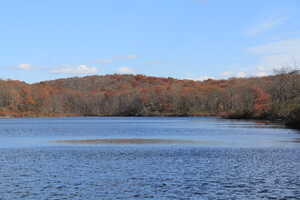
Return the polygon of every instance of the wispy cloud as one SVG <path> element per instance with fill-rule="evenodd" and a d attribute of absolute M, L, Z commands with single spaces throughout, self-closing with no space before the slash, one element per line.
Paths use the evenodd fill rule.
<path fill-rule="evenodd" d="M 227 78 L 233 75 L 233 72 L 231 72 L 225 71 L 227 72 L 222 72 L 221 75 L 222 78 Z"/>
<path fill-rule="evenodd" d="M 271 17 L 273 18 L 268 18 L 257 24 L 251 27 L 247 30 L 246 29 L 246 34 L 250 36 L 256 36 L 260 34 L 268 31 L 274 28 L 283 24 L 284 24 L 287 19 L 287 17 Z"/>
<path fill-rule="evenodd" d="M 250 52 L 258 54 L 296 54 L 294 53 L 299 54 L 300 44 L 300 38 L 295 38 L 293 39 L 283 40 L 269 43 L 250 48 Z"/>
<path fill-rule="evenodd" d="M 259 71 L 255 73 L 255 76 L 261 77 L 271 75 L 267 72 L 263 71 Z"/>
<path fill-rule="evenodd" d="M 63 66 L 61 67 L 50 71 L 51 73 L 60 74 L 78 74 L 76 75 L 85 74 L 94 74 L 98 73 L 99 70 L 95 67 L 93 67 L 85 65 L 80 65 L 78 66 Z"/>
<path fill-rule="evenodd" d="M 113 56 L 112 59 L 115 60 L 128 60 L 137 59 L 137 55 L 133 54 L 132 55 L 120 56 Z"/>
<path fill-rule="evenodd" d="M 247 73 L 245 72 L 238 72 L 235 77 L 241 78 L 245 78 L 247 75 Z"/>
<path fill-rule="evenodd" d="M 117 73 L 122 74 L 135 74 L 135 71 L 131 68 L 126 66 L 122 66 L 124 67 L 119 67 L 121 68 L 117 69 Z"/>
<path fill-rule="evenodd" d="M 203 81 L 211 79 L 216 79 L 216 77 L 208 76 L 201 76 L 197 77 L 188 77 L 184 79 L 190 80 L 199 81 Z"/>
<path fill-rule="evenodd" d="M 33 68 L 31 64 L 20 64 L 15 68 L 22 70 L 32 70 Z"/>
<path fill-rule="evenodd" d="M 258 71 L 265 72 L 270 71 L 276 68 L 289 65 L 296 63 L 300 64 L 300 38 L 295 38 L 293 39 L 283 40 L 270 43 L 261 45 L 254 47 L 248 49 L 248 51 L 254 55 L 258 56 L 258 63 L 256 67 Z"/>
<path fill-rule="evenodd" d="M 245 71 L 239 71 L 235 72 L 237 71 L 233 72 L 227 71 L 226 72 L 222 72 L 220 75 L 221 80 L 222 79 L 226 79 L 234 77 L 237 78 L 244 78 L 250 75 L 249 74 L 249 73 Z"/>

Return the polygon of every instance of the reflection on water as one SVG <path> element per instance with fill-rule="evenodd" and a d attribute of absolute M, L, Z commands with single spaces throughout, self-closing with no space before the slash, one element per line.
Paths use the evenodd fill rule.
<path fill-rule="evenodd" d="M 299 138 L 295 138 L 287 141 L 283 141 L 281 142 L 292 143 L 300 143 L 300 136 Z"/>
<path fill-rule="evenodd" d="M 297 131 L 281 128 L 277 128 L 270 124 L 258 126 L 255 122 L 250 122 L 198 117 L 194 118 L 74 118 L 32 119 L 0 119 L 0 200 L 23 199 L 29 200 L 52 199 L 85 199 L 89 200 L 100 199 L 231 199 L 299 199 L 300 195 L 300 136 Z"/>
<path fill-rule="evenodd" d="M 237 125 L 239 126 L 235 125 L 229 124 L 231 125 L 223 125 L 229 128 L 256 128 L 254 129 L 261 128 L 259 129 L 264 128 L 276 129 L 275 128 L 279 129 L 283 129 L 286 128 L 282 125 L 275 125 L 261 124 L 257 124 L 249 125 L 250 124 L 243 125 L 241 124 Z"/>

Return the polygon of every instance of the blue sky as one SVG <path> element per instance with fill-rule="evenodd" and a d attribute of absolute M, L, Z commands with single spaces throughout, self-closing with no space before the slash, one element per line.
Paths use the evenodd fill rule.
<path fill-rule="evenodd" d="M 80 76 L 96 74 L 131 73 L 186 79 L 202 80 L 210 77 L 219 78 L 254 76 L 261 76 L 272 73 L 273 68 L 300 63 L 300 0 L 279 1 L 275 0 L 254 0 L 248 1 L 228 0 L 224 1 L 216 0 L 80 0 L 11 0 L 1 2 L 0 13 L 0 79 L 17 79 L 32 83 L 40 81 L 65 77 Z"/>

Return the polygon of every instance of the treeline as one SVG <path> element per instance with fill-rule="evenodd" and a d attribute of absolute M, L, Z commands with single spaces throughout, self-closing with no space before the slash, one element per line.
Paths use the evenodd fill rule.
<path fill-rule="evenodd" d="M 120 75 L 90 76 L 79 78 L 69 78 L 30 84 L 21 81 L 5 80 L 0 80 L 0 115 L 7 117 L 38 116 L 163 116 L 210 115 L 221 115 L 226 117 L 243 118 L 280 119 L 291 125 L 300 127 L 300 76 L 298 71 L 283 71 L 275 75 L 261 78 L 256 77 L 252 78 L 232 78 L 228 80 L 208 80 L 204 81 L 180 80 L 169 78 L 150 77 L 142 75 Z"/>

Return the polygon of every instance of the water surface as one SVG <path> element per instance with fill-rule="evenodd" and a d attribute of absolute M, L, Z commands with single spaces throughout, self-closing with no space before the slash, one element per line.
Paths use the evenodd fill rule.
<path fill-rule="evenodd" d="M 74 118 L 0 119 L 0 200 L 13 199 L 140 199 L 300 199 L 300 133 L 277 125 L 260 123 L 252 121 L 239 121 L 197 117 L 183 118 L 137 118 L 108 117 L 104 118 Z"/>

